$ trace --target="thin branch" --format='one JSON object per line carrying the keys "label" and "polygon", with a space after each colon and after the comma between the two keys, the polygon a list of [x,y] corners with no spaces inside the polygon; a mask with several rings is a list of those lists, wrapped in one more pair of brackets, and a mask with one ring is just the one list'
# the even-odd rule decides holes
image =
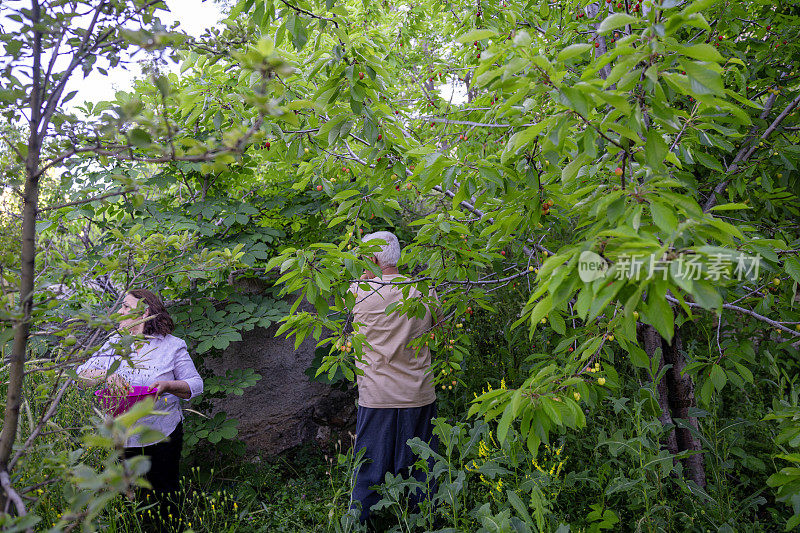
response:
{"label": "thin branch", "polygon": [[20,496],[12,486],[8,472],[4,470],[0,472],[0,484],[8,497],[9,501],[13,502],[18,516],[25,516],[27,513],[24,503]]}
{"label": "thin branch", "polygon": [[56,413],[63,397],[73,382],[70,378],[62,387],[53,399],[47,412],[42,416],[37,425],[31,433],[21,448],[19,448],[9,463],[9,470],[13,469],[17,461],[26,453],[28,449],[39,435],[46,424]]}
{"label": "thin branch", "polygon": [[[794,336],[800,337],[800,332],[791,329],[778,322],[758,313],[742,307],[730,304],[723,304],[721,308],[731,310],[748,315],[758,320],[766,323],[776,328],[784,331]],[[666,294],[665,299],[671,303],[680,304],[679,300]],[[688,306],[692,308],[703,308],[700,304],[689,302],[683,302]]]}
{"label": "thin branch", "polygon": [[[800,94],[792,101],[786,107],[770,125],[759,138],[761,140],[766,140],[769,136],[781,123],[800,103]],[[746,151],[744,145],[725,172],[728,174],[735,174],[739,169],[741,164],[745,163],[758,147],[757,143],[753,142]],[[730,179],[726,179],[715,187],[703,210],[707,212],[717,204],[717,195],[722,193],[727,187]],[[766,118],[767,109],[762,113],[761,118]]]}
{"label": "thin branch", "polygon": [[74,206],[102,200],[110,197],[128,194],[131,193],[136,192],[137,189],[125,189],[127,190],[116,191],[99,196],[75,201],[48,207],[40,208],[39,212],[61,209],[61,208]]}
{"label": "thin branch", "polygon": [[462,120],[453,120],[436,117],[421,117],[422,120],[447,124],[465,125],[475,127],[498,128],[530,127],[536,124],[534,123],[517,125],[507,124],[498,124],[484,123]]}
{"label": "thin branch", "polygon": [[307,15],[313,18],[320,20],[324,20],[330,22],[338,29],[339,27],[338,22],[334,19],[321,16],[291,4],[285,0],[281,0],[286,6],[296,11]]}

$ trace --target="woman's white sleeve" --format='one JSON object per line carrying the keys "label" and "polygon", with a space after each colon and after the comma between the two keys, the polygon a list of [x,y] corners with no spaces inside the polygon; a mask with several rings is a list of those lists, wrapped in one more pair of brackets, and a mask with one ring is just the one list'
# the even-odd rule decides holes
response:
{"label": "woman's white sleeve", "polygon": [[80,374],[81,373],[88,370],[99,370],[107,372],[114,358],[111,350],[110,343],[107,342],[91,357],[76,369],[76,373]]}
{"label": "woman's white sleeve", "polygon": [[181,380],[186,381],[190,389],[190,398],[195,397],[203,392],[203,382],[190,356],[185,342],[181,341],[178,347],[175,355],[174,372],[174,376],[176,380]]}

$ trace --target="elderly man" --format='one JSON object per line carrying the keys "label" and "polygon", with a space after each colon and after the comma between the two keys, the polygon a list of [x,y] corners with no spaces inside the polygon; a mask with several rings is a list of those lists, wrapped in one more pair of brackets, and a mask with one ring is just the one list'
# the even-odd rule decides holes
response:
{"label": "elderly man", "polygon": [[[436,396],[430,372],[431,356],[429,348],[425,345],[418,353],[408,345],[411,341],[429,332],[433,325],[441,320],[440,312],[436,308],[434,318],[429,308],[423,318],[412,318],[397,312],[386,313],[387,306],[405,301],[400,286],[378,283],[373,272],[367,270],[359,282],[353,284],[350,291],[355,294],[354,323],[364,335],[369,345],[364,348],[364,362],[355,363],[364,373],[357,377],[359,400],[357,415],[355,452],[366,447],[365,457],[368,461],[357,472],[351,501],[361,501],[361,522],[369,519],[370,507],[379,500],[379,495],[368,487],[383,483],[387,471],[395,475],[401,472],[407,473],[416,458],[406,442],[415,436],[436,446],[432,433],[431,419],[436,417]],[[400,256],[400,247],[397,237],[391,232],[381,231],[365,236],[362,241],[380,240],[386,242],[371,259],[381,270],[381,282],[388,282],[400,276],[397,266]],[[421,298],[421,293],[412,287],[407,298]],[[424,473],[414,472],[415,477],[424,481]],[[416,503],[418,495],[414,495],[412,503]],[[369,289],[359,286],[369,284]]]}

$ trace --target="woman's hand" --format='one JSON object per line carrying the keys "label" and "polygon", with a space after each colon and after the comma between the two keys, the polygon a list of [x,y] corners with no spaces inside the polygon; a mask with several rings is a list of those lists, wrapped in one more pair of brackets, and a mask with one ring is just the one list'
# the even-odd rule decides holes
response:
{"label": "woman's hand", "polygon": [[106,385],[112,396],[125,396],[132,391],[132,387],[128,381],[117,373],[109,375],[106,381]]}
{"label": "woman's hand", "polygon": [[157,389],[157,398],[166,393],[172,394],[182,399],[187,399],[191,397],[191,391],[188,383],[183,380],[166,380],[162,381],[156,381],[150,386]]}
{"label": "woman's hand", "polygon": [[94,387],[105,381],[106,376],[106,372],[98,369],[89,369],[79,373],[76,382],[81,389],[86,389],[90,387]]}

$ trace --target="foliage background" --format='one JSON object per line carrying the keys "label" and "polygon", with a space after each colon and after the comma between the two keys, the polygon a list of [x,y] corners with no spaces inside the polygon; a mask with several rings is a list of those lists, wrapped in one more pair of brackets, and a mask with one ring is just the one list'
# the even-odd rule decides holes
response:
{"label": "foliage background", "polygon": [[[138,528],[134,504],[123,498],[146,465],[115,461],[137,413],[117,421],[74,417],[92,408],[62,385],[115,325],[114,303],[128,286],[148,286],[162,292],[198,362],[217,356],[243,332],[281,322],[280,334],[317,340],[324,354],[316,375],[351,380],[363,337],[347,327],[348,283],[363,271],[361,233],[393,228],[406,246],[401,267],[420,290],[435,285],[448,321],[423,341],[434,347],[444,449],[435,456],[436,508],[407,509],[402,496],[415,482],[389,476],[382,504],[386,528],[506,531],[585,529],[792,530],[800,521],[797,388],[798,183],[799,9],[791,3],[663,0],[659,2],[518,1],[416,3],[246,0],[233,4],[223,27],[195,40],[157,22],[160,2],[84,1],[74,4],[10,3],[5,8],[3,103],[2,315],[4,427],[0,452],[5,528]],[[261,527],[356,529],[347,507],[349,473],[358,462],[343,442],[337,449],[277,466],[223,465],[224,475],[203,469],[187,471],[187,490],[213,494],[247,482],[217,507],[192,498],[184,517],[196,531]],[[85,71],[119,67],[130,48],[154,53],[147,75],[131,91],[69,112],[60,81]],[[671,262],[664,279],[583,282],[576,266],[583,251],[599,253],[618,271],[629,253]],[[241,456],[235,419],[192,417],[187,454],[204,447],[204,457]],[[753,279],[690,279],[678,269],[681,259],[694,259],[706,275],[717,269],[716,258],[761,257],[761,273]],[[246,393],[260,376],[244,372],[206,380],[207,395],[191,407],[206,412],[215,396]],[[47,60],[62,40],[76,63],[20,75],[38,53]],[[233,289],[245,279],[267,280],[274,288],[246,297]],[[276,479],[298,479],[315,501],[294,498]],[[159,61],[180,60],[180,75],[161,72]],[[80,10],[97,14],[98,25],[86,26]],[[297,311],[303,297],[317,312]],[[414,313],[423,301],[395,311]],[[422,459],[433,451],[414,443]]]}

